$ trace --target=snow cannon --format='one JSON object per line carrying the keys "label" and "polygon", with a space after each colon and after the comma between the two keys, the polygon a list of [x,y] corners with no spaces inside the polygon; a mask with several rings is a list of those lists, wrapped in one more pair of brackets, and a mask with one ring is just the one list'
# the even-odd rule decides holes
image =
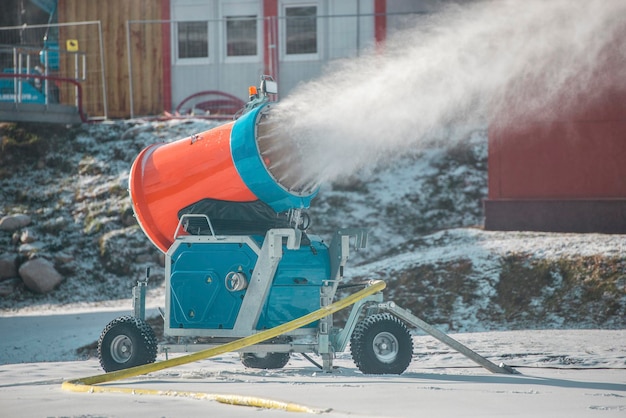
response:
{"label": "snow cannon", "polygon": [[[259,92],[252,86],[249,101],[236,121],[172,143],[149,146],[140,153],[132,167],[130,183],[133,206],[141,227],[155,245],[164,252],[165,298],[163,308],[159,307],[166,341],[159,344],[151,325],[146,320],[146,298],[150,269],[132,290],[133,314],[116,318],[105,327],[98,341],[98,354],[103,370],[110,372],[155,362],[158,354],[200,352],[190,356],[177,358],[175,364],[155,366],[152,371],[197,360],[228,351],[238,351],[245,367],[263,369],[285,368],[292,354],[300,354],[325,372],[333,372],[335,356],[349,346],[354,363],[363,374],[402,374],[413,358],[413,341],[408,326],[416,326],[495,373],[509,373],[506,369],[490,362],[394,303],[383,300],[384,282],[368,279],[347,282],[343,274],[352,249],[366,248],[368,230],[357,227],[337,229],[329,240],[311,233],[309,216],[304,212],[317,192],[318,179],[299,153],[301,149],[285,132],[284,114],[272,113],[268,95],[276,92],[274,81],[262,75]],[[343,308],[349,308],[337,322],[333,314]],[[321,363],[309,357],[309,353],[320,356]]]}
{"label": "snow cannon", "polygon": [[[165,253],[170,247],[179,228],[179,220],[183,214],[205,214],[223,229],[217,233],[234,233],[233,228],[248,234],[252,232],[245,225],[263,229],[262,234],[269,228],[282,226],[287,212],[291,209],[307,209],[319,186],[298,177],[300,161],[289,138],[272,119],[272,106],[267,101],[253,107],[236,120],[215,128],[174,142],[153,144],[144,149],[137,157],[132,166],[129,179],[129,187],[134,212],[140,226],[155,246]],[[201,225],[184,225],[184,229],[201,228]]]}

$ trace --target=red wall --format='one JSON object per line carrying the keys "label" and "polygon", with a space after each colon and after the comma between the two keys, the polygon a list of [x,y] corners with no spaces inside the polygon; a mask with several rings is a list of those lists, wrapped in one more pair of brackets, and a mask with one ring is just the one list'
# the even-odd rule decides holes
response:
{"label": "red wall", "polygon": [[[529,126],[522,130],[489,129],[489,199],[500,199],[565,198],[569,199],[590,198],[626,198],[626,117],[621,119],[580,121],[548,122]],[[623,101],[626,105],[626,95]]]}
{"label": "red wall", "polygon": [[[582,83],[574,80],[562,89],[562,95],[546,107],[513,119],[504,107],[497,110],[499,115],[492,119],[489,130],[488,198],[485,202],[485,228],[491,229],[626,233],[626,79],[615,74],[623,73],[624,59],[616,61],[608,50],[604,63],[596,70],[593,78]],[[626,49],[626,38],[622,39],[616,45]],[[527,94],[542,94],[536,91]]]}

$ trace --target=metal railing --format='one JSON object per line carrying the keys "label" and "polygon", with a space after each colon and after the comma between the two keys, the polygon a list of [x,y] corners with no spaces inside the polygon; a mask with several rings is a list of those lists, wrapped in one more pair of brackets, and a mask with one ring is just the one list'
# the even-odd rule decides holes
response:
{"label": "metal railing", "polygon": [[[101,22],[97,21],[41,25],[28,25],[0,28],[0,65],[1,81],[0,102],[20,104],[26,102],[46,105],[57,104],[77,107],[82,119],[89,120],[102,120],[108,117],[107,95]],[[27,96],[27,89],[32,94]]]}
{"label": "metal railing", "polygon": [[[75,106],[82,122],[87,122],[90,120],[84,112],[83,103],[83,97],[82,86],[80,82],[74,79],[65,78],[61,77],[40,75],[34,76],[31,74],[6,74],[0,73],[0,79],[8,79],[19,80],[20,84],[24,80],[32,79],[35,77],[43,80],[47,82],[52,82],[64,84],[65,83],[73,85],[76,92]],[[20,103],[22,102],[16,99],[15,103]]]}

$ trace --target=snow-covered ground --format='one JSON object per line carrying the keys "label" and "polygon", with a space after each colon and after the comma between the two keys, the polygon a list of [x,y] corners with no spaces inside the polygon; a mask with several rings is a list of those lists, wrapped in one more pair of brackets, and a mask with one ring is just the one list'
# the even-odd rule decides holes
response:
{"label": "snow-covered ground", "polygon": [[[495,363],[503,362],[516,368],[520,375],[492,374],[433,338],[422,334],[414,335],[414,359],[403,375],[363,375],[356,368],[347,352],[339,353],[333,373],[324,373],[298,354],[294,354],[285,368],[271,371],[245,368],[234,353],[104,385],[140,389],[249,396],[257,400],[273,400],[305,406],[318,411],[320,416],[339,417],[412,417],[426,415],[430,417],[623,417],[626,409],[626,330],[526,330],[516,331],[452,334],[454,338]],[[0,366],[0,404],[3,417],[196,417],[215,416],[244,417],[295,416],[299,413],[221,404],[215,401],[181,397],[107,393],[77,393],[61,390],[62,381],[103,373],[96,359],[77,361],[73,352],[74,347],[97,337],[103,324],[121,312],[74,312],[66,315],[0,318],[3,338],[0,342],[0,355],[4,364]]]}
{"label": "snow-covered ground", "polygon": [[[330,416],[410,417],[422,414],[430,416],[505,416],[622,417],[626,410],[626,287],[623,265],[626,258],[626,236],[620,235],[482,231],[481,227],[481,200],[486,192],[486,138],[483,130],[475,130],[454,149],[426,150],[374,168],[340,184],[324,185],[311,209],[313,224],[310,232],[326,237],[337,227],[367,227],[370,231],[368,248],[353,254],[345,272],[347,279],[379,278],[387,281],[386,298],[408,308],[492,361],[516,367],[522,375],[493,375],[430,337],[416,332],[413,362],[402,376],[363,376],[346,353],[339,353],[334,373],[326,374],[296,354],[285,369],[274,371],[247,370],[233,353],[113,384],[167,390],[238,394],[296,403],[323,410]],[[163,272],[155,259],[137,254],[127,257],[134,269],[125,274],[111,272],[98,255],[96,242],[115,232],[119,248],[150,248],[140,231],[127,228],[119,216],[128,205],[128,194],[115,192],[126,182],[129,164],[138,149],[161,138],[170,140],[207,127],[200,121],[155,122],[123,121],[89,127],[73,140],[77,152],[66,157],[82,168],[76,182],[72,171],[61,174],[60,181],[49,182],[42,172],[24,173],[3,181],[4,213],[10,213],[13,193],[27,185],[37,199],[16,206],[34,215],[35,224],[28,228],[38,236],[38,255],[53,258],[59,253],[74,255],[61,264],[66,278],[59,288],[47,295],[34,295],[17,285],[0,302],[0,405],[3,416],[125,417],[262,416],[287,416],[291,413],[223,405],[212,401],[170,397],[72,393],[61,390],[61,381],[102,373],[96,359],[85,359],[75,351],[94,342],[109,321],[131,310],[130,288],[146,265],[153,269],[147,304],[151,309],[164,306]],[[3,238],[3,250],[10,252],[14,245],[9,236]],[[127,152],[120,161],[110,155],[115,149]]]}
{"label": "snow-covered ground", "polygon": [[[328,375],[297,354],[284,369],[273,371],[246,369],[234,353],[112,384],[136,388],[236,394],[296,403],[325,411],[322,415],[363,417],[478,416],[622,417],[626,411],[626,300],[624,267],[626,238],[622,235],[482,231],[481,227],[481,200],[486,192],[486,138],[484,130],[473,130],[452,149],[424,150],[369,170],[340,184],[324,185],[310,211],[313,221],[310,232],[327,238],[336,227],[367,227],[370,231],[368,249],[353,253],[345,272],[347,279],[379,278],[387,281],[386,298],[406,307],[494,362],[514,366],[523,374],[514,376],[491,374],[432,338],[416,332],[412,364],[402,376],[365,376],[358,371],[347,352],[338,353],[337,369]],[[159,139],[168,140],[210,127],[199,121],[148,122],[122,121],[88,127],[69,143],[76,151],[65,156],[81,173],[36,171],[3,179],[4,212],[10,213],[17,207],[33,215],[34,223],[28,228],[38,239],[36,247],[39,256],[70,261],[57,261],[67,279],[48,295],[35,295],[16,284],[0,301],[0,416],[99,417],[287,416],[291,413],[224,405],[211,401],[177,397],[74,393],[61,390],[63,380],[102,373],[96,358],[85,359],[75,350],[95,342],[108,321],[131,311],[131,286],[145,266],[152,267],[147,306],[152,309],[164,306],[163,269],[154,258],[143,234],[123,221],[129,203],[126,191],[116,192],[126,183],[129,163],[140,148]],[[105,237],[115,237],[117,248],[141,251],[130,255],[114,254],[110,257],[129,261],[127,273],[113,272],[97,252]],[[22,203],[11,203],[25,186],[38,198]],[[6,233],[1,243],[3,251],[13,251],[14,243]]]}
{"label": "snow-covered ground", "polygon": [[[502,362],[517,369],[521,375],[491,374],[431,337],[415,332],[413,360],[403,375],[365,376],[358,371],[347,352],[337,354],[336,370],[325,374],[301,356],[294,354],[286,368],[270,371],[246,369],[232,353],[112,384],[133,388],[235,394],[295,403],[315,408],[322,415],[341,417],[503,417],[625,417],[626,408],[626,235],[482,231],[482,202],[487,192],[487,137],[484,122],[469,123],[510,80],[541,74],[548,89],[559,94],[563,80],[571,80],[571,69],[596,60],[616,26],[621,29],[622,1],[590,1],[573,8],[568,1],[478,4],[485,14],[454,13],[446,28],[445,19],[419,33],[419,42],[403,42],[395,62],[366,61],[358,71],[346,63],[349,77],[340,71],[305,90],[289,104],[296,115],[322,112],[311,119],[324,126],[314,136],[322,150],[313,162],[335,161],[336,166],[322,177],[334,180],[323,184],[309,211],[313,224],[308,232],[328,239],[337,228],[368,228],[369,249],[352,254],[345,278],[386,280],[385,298],[409,309],[495,363]],[[0,216],[22,213],[30,216],[33,223],[19,231],[0,233],[0,253],[20,264],[32,257],[49,258],[64,277],[57,289],[42,296],[29,291],[19,277],[6,277],[0,284],[0,417],[180,417],[211,416],[248,417],[289,416],[293,413],[226,405],[183,397],[69,392],[61,390],[62,381],[102,373],[97,360],[77,354],[77,349],[95,342],[108,321],[129,312],[131,286],[152,267],[147,303],[151,310],[164,304],[163,260],[135,223],[127,191],[129,166],[144,147],[155,142],[168,142],[210,129],[220,123],[190,119],[160,121],[148,120],[113,121],[70,128],[0,126],[3,142],[0,157]],[[527,107],[509,108],[512,119]],[[511,31],[510,16],[516,16],[515,30]],[[356,154],[361,164],[347,164]],[[504,4],[503,15],[492,14]],[[570,61],[552,60],[554,54]]]}
{"label": "snow-covered ground", "polygon": [[[106,385],[167,391],[231,394],[298,404],[322,411],[321,416],[352,417],[411,417],[426,414],[430,417],[538,416],[553,417],[623,417],[626,409],[626,329],[585,329],[585,321],[558,326],[558,319],[551,322],[551,329],[508,330],[506,323],[492,324],[481,322],[476,309],[457,307],[449,321],[453,327],[472,330],[495,329],[500,331],[455,333],[449,335],[496,364],[503,363],[516,368],[522,375],[492,374],[430,336],[415,331],[413,361],[403,375],[366,376],[358,372],[348,351],[337,354],[336,369],[328,375],[295,353],[285,369],[268,371],[245,368],[234,353]],[[212,400],[200,400],[183,397],[101,393],[75,393],[62,390],[62,381],[103,373],[97,360],[84,358],[75,350],[96,341],[108,321],[130,312],[131,302],[129,297],[116,300],[37,306],[2,313],[0,320],[0,404],[3,416],[38,417],[42,416],[85,417],[173,417],[218,416],[241,417],[291,416],[297,413],[221,404]],[[385,276],[391,283],[385,294],[393,300],[401,297],[402,283],[394,283],[395,275],[427,265],[470,258],[477,273],[466,278],[479,284],[484,297],[475,301],[476,307],[487,303],[497,277],[499,259],[508,254],[531,253],[545,260],[583,256],[624,257],[624,236],[596,234],[555,234],[520,232],[491,232],[473,228],[460,228],[427,235],[414,251],[355,266],[349,270],[351,275],[369,277]],[[150,307],[163,306],[161,287],[151,292]],[[155,310],[149,310],[148,316],[156,315]]]}

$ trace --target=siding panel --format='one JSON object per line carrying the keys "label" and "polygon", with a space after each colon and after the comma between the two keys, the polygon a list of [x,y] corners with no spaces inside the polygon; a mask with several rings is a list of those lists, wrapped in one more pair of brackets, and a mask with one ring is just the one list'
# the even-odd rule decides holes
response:
{"label": "siding panel", "polygon": [[[160,96],[163,81],[161,25],[156,24],[150,25],[150,36],[143,37],[144,43],[138,46],[138,36],[130,36],[134,40],[132,51],[133,74],[135,83],[133,93],[129,92],[128,56],[126,42],[127,20],[161,20],[162,3],[169,0],[110,0],[105,2],[89,0],[58,0],[59,22],[100,21],[102,26],[102,32],[104,48],[104,67],[109,116],[113,118],[125,118],[130,116],[130,93],[134,98],[134,112],[139,115],[158,114],[164,110]],[[99,51],[98,38],[86,33],[83,27],[64,27],[60,39],[84,39],[84,49],[91,51]],[[101,89],[89,89],[89,95],[101,95],[97,99],[89,98],[86,111],[90,114],[98,114],[103,101]],[[100,68],[99,55],[93,55],[88,59],[87,69]],[[88,74],[87,84],[99,82],[91,79]],[[138,62],[143,63],[139,69]]]}

